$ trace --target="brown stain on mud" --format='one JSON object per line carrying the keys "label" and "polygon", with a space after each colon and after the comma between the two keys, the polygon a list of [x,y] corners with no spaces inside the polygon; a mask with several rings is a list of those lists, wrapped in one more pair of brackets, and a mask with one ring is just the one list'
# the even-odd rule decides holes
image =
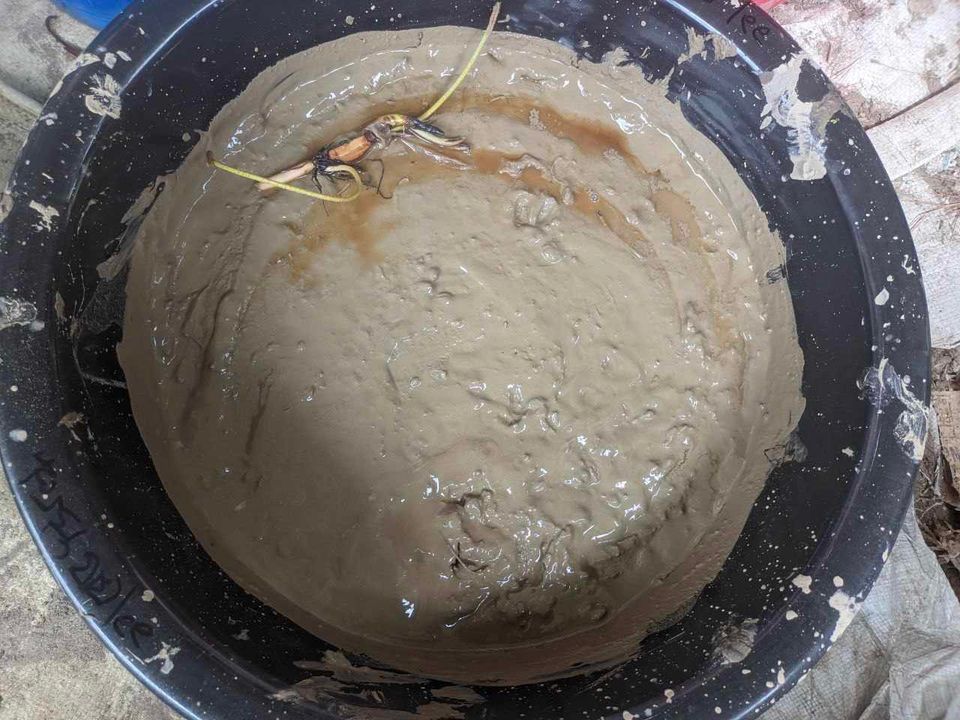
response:
{"label": "brown stain on mud", "polygon": [[[639,172],[645,174],[649,172],[629,147],[627,135],[614,124],[558,111],[547,103],[525,96],[499,95],[466,91],[461,90],[447,101],[441,114],[469,112],[496,115],[515,120],[523,124],[541,127],[555,137],[573,142],[586,154],[599,155],[609,150],[614,150]],[[370,116],[368,123],[383,115],[397,113],[416,117],[434,101],[434,96],[423,95],[416,97],[407,97],[383,103]],[[325,148],[330,140],[310,146],[310,156]]]}
{"label": "brown stain on mud", "polygon": [[[310,268],[329,241],[344,243],[354,247],[364,267],[373,267],[383,259],[376,242],[390,229],[389,223],[377,219],[378,210],[388,207],[393,194],[404,183],[416,184],[470,172],[492,177],[519,189],[551,196],[562,206],[601,223],[643,258],[651,252],[650,243],[639,227],[608,201],[590,188],[565,184],[537,167],[527,165],[518,172],[509,169],[524,156],[480,148],[467,151],[449,150],[436,151],[432,148],[423,153],[410,151],[365,164],[371,186],[353,203],[335,204],[317,202],[309,209],[303,222],[288,225],[296,235],[286,251],[274,259],[288,266],[293,281],[302,282],[308,278]],[[523,97],[463,93],[450,101],[445,112],[480,111],[507,117],[543,129],[558,138],[569,140],[585,154],[598,156],[612,149],[639,173],[650,174],[628,148],[626,135],[614,126],[560,113],[548,105]],[[701,238],[693,207],[683,198],[670,190],[660,189],[652,197],[657,212],[669,220],[675,242],[695,245]],[[425,106],[426,98],[405,99],[382,106],[380,114],[393,113],[416,114]]]}

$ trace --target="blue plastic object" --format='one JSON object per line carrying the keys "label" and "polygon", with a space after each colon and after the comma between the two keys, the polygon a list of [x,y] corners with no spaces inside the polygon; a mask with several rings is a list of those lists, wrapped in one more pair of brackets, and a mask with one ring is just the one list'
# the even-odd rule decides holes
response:
{"label": "blue plastic object", "polygon": [[112,20],[124,10],[131,0],[57,0],[56,4],[77,19],[97,29],[102,29]]}

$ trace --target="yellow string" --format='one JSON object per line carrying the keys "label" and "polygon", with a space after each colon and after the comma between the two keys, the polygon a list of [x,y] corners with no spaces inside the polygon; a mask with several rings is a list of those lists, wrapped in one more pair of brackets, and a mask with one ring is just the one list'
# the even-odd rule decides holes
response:
{"label": "yellow string", "polygon": [[[249,180],[328,202],[345,203],[355,200],[361,193],[363,185],[359,172],[351,165],[343,165],[331,166],[326,170],[336,172],[345,172],[350,175],[355,184],[354,190],[349,195],[329,195],[274,180],[227,165],[215,159],[209,152],[207,158],[209,164],[218,169]],[[425,121],[438,111],[441,107],[460,86],[474,66],[493,30],[500,11],[500,2],[495,2],[488,23],[479,43],[463,70],[443,94],[425,111],[418,118]]]}
{"label": "yellow string", "polygon": [[500,10],[500,2],[496,2],[492,10],[491,15],[486,28],[477,47],[466,65],[459,75],[443,94],[425,111],[419,117],[420,120],[425,121],[438,111],[439,109],[460,86],[474,66],[495,26]]}
{"label": "yellow string", "polygon": [[345,203],[356,199],[362,191],[362,179],[358,171],[350,165],[343,165],[331,166],[328,170],[336,172],[345,172],[349,174],[355,183],[354,189],[350,194],[341,196],[329,195],[274,180],[227,165],[215,159],[208,153],[208,163],[218,169],[243,178],[321,200],[338,203]]}

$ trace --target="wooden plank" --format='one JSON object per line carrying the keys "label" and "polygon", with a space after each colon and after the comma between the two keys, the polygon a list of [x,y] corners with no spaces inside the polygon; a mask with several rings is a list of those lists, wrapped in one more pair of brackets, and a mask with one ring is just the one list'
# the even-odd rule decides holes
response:
{"label": "wooden plank", "polygon": [[955,83],[917,105],[868,130],[867,134],[877,151],[891,179],[897,179],[928,162],[935,157],[960,143],[960,83]]}

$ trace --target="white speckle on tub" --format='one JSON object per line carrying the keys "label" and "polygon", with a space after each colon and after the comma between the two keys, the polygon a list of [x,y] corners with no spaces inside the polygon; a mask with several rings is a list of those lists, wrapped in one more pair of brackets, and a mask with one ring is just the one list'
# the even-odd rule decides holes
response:
{"label": "white speckle on tub", "polygon": [[890,295],[888,289],[884,286],[879,293],[875,296],[874,301],[876,305],[881,306],[885,305],[889,301]]}
{"label": "white speckle on tub", "polygon": [[799,617],[798,613],[793,610],[787,610],[785,614],[786,621],[792,621]]}
{"label": "white speckle on tub", "polygon": [[58,426],[62,426],[67,428],[71,435],[75,440],[79,441],[80,439],[76,431],[77,427],[85,423],[85,417],[83,414],[76,411],[71,411],[64,414],[58,422]]}
{"label": "white speckle on tub", "polygon": [[637,716],[628,711],[624,710],[626,711],[623,711],[622,716],[623,720],[635,720],[640,716]]}
{"label": "white speckle on tub", "polygon": [[8,434],[11,440],[15,442],[24,442],[28,439],[28,434],[25,430],[21,429],[10,430]]}
{"label": "white speckle on tub", "polygon": [[249,640],[249,632],[247,628],[242,628],[239,633],[233,636],[235,639],[244,641]]}
{"label": "white speckle on tub", "polygon": [[666,699],[666,704],[671,704],[673,700],[675,693],[672,689],[667,689],[663,692]]}
{"label": "white speckle on tub", "polygon": [[149,589],[145,589],[141,595],[141,599],[145,602],[152,602],[155,598],[155,593]]}
{"label": "white speckle on tub", "polygon": [[889,362],[888,358],[882,357],[876,368],[872,367],[867,369],[858,384],[864,394],[880,413],[884,412],[887,405],[894,400],[899,401],[904,407],[897,420],[893,433],[905,453],[916,462],[922,460],[926,442],[928,423],[927,414],[929,409],[913,394],[908,382],[904,381]]}
{"label": "white speckle on tub", "polygon": [[34,226],[35,229],[49,231],[53,228],[53,219],[59,216],[59,211],[55,208],[44,205],[32,199],[29,204],[29,208],[37,212],[40,218]]}
{"label": "white speckle on tub", "polygon": [[831,642],[835,642],[842,634],[853,620],[859,610],[860,603],[848,595],[842,590],[838,589],[830,598],[828,603],[831,608],[837,611],[838,617],[836,625],[830,639]]}
{"label": "white speckle on tub", "polygon": [[144,664],[149,664],[157,660],[161,660],[162,662],[160,669],[161,674],[168,675],[174,668],[174,663],[172,659],[175,655],[179,653],[180,648],[171,646],[165,642],[161,641],[161,649],[157,654],[149,658],[143,660]]}
{"label": "white speckle on tub", "polygon": [[119,96],[120,88],[119,83],[109,74],[93,76],[91,89],[84,97],[84,104],[91,113],[105,117],[119,119],[122,108],[122,102]]}
{"label": "white speckle on tub", "polygon": [[11,385],[9,389],[10,389],[11,392],[17,392],[19,388],[18,387],[18,386],[14,384],[15,385]]}
{"label": "white speckle on tub", "polygon": [[43,122],[47,126],[52,126],[58,118],[57,113],[53,112],[51,113],[47,113],[43,115],[38,118],[37,122]]}
{"label": "white speckle on tub", "polygon": [[0,330],[15,326],[19,326],[30,325],[36,321],[37,315],[36,307],[32,303],[14,298],[0,296]]}
{"label": "white speckle on tub", "polygon": [[755,641],[758,623],[758,619],[748,618],[740,622],[732,622],[723,627],[715,633],[712,639],[714,646],[712,657],[723,665],[728,665],[742,662],[752,650]]}
{"label": "white speckle on tub", "polygon": [[806,575],[800,574],[792,579],[792,584],[800,589],[805,594],[809,594],[811,591],[812,577]]}
{"label": "white speckle on tub", "polygon": [[119,58],[125,61],[130,62],[131,60],[131,56],[127,53],[124,51],[120,50],[116,52],[116,54]]}
{"label": "white speckle on tub", "polygon": [[112,69],[116,66],[117,57],[114,53],[110,52],[106,52],[103,57],[102,63],[108,68]]}
{"label": "white speckle on tub", "polygon": [[771,689],[775,687],[775,684],[771,681],[766,681],[765,684],[766,687]]}
{"label": "white speckle on tub", "polygon": [[797,88],[805,58],[801,55],[794,55],[772,71],[761,73],[760,79],[766,103],[761,112],[761,129],[767,127],[772,121],[787,129],[789,152],[793,167],[790,178],[797,180],[813,180],[826,176],[826,126],[841,106],[840,96],[830,89],[821,99],[814,101],[800,101]]}
{"label": "white speckle on tub", "polygon": [[882,554],[881,557],[882,561],[885,563],[889,556],[889,549],[885,549]]}
{"label": "white speckle on tub", "polygon": [[910,258],[908,255],[904,255],[901,265],[905,271],[908,275],[912,275],[916,274],[916,269],[912,266]]}
{"label": "white speckle on tub", "polygon": [[843,454],[847,456],[852,458],[855,454],[853,449],[849,447],[846,447],[841,450]]}
{"label": "white speckle on tub", "polygon": [[777,671],[777,685],[784,685],[786,680],[785,679],[785,673],[782,667]]}
{"label": "white speckle on tub", "polygon": [[348,26],[352,26],[355,22],[355,18],[351,15],[347,15],[345,18],[345,22]]}
{"label": "white speckle on tub", "polygon": [[722,714],[722,711],[721,707],[717,706],[715,706],[714,710],[715,714],[719,714],[718,715]]}
{"label": "white speckle on tub", "polygon": [[834,586],[838,588],[843,587],[844,583],[844,581],[842,577],[838,576],[834,576],[832,580]]}

